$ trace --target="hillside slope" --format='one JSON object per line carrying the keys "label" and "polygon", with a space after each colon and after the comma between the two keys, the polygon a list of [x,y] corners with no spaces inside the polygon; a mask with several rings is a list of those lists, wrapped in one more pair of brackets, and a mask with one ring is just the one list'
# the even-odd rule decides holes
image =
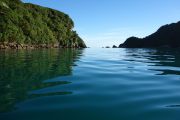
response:
{"label": "hillside slope", "polygon": [[82,48],[86,47],[84,41],[80,38],[76,32],[72,30],[74,26],[74,24],[72,20],[68,15],[56,10],[51,9],[28,3],[24,3],[19,0],[0,0],[0,33],[0,48],[39,48],[46,47],[44,48],[55,47],[73,47],[77,48],[81,47]]}
{"label": "hillside slope", "polygon": [[176,22],[178,23],[174,23],[166,25],[165,25],[161,27],[154,33],[144,38],[131,37],[127,39],[124,43],[119,46],[119,47],[130,48],[145,48],[162,47],[180,47],[180,22]]}

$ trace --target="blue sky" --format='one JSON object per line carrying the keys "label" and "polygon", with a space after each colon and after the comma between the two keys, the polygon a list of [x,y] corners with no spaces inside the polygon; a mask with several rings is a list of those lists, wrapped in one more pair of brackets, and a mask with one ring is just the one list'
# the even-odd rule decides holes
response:
{"label": "blue sky", "polygon": [[118,45],[123,42],[129,37],[131,36],[144,37],[156,31],[162,25],[174,22],[180,21],[180,0],[23,0],[24,2],[28,2],[37,4],[43,6],[52,8],[66,13],[70,15],[73,20],[75,24],[75,29],[78,33],[84,40],[89,47],[98,47],[107,46]]}

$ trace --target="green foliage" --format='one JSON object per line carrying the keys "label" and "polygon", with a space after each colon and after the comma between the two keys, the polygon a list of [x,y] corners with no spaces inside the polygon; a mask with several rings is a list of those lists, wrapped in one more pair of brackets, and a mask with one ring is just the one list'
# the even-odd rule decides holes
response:
{"label": "green foliage", "polygon": [[[71,47],[73,46],[72,41],[74,41],[74,39],[79,39],[79,35],[74,36],[74,31],[72,31],[74,24],[73,22],[68,15],[58,11],[48,8],[43,7],[36,5],[27,3],[23,3],[19,0],[13,0],[13,2],[9,0],[0,0],[0,34],[0,42],[13,42],[27,44],[38,45],[43,44],[50,45],[57,44],[57,43],[62,47]],[[82,39],[75,42],[79,48],[81,43],[82,45]],[[2,4],[5,4],[9,7],[6,7]],[[84,46],[80,46],[82,47],[86,47],[84,43]]]}

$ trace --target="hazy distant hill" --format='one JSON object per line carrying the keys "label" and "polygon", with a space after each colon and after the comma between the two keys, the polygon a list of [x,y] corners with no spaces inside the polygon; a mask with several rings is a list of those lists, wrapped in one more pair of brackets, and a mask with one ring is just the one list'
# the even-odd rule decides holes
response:
{"label": "hazy distant hill", "polygon": [[166,25],[163,26],[158,29],[157,32],[154,33],[144,38],[131,37],[127,39],[124,43],[119,46],[119,47],[130,48],[145,48],[162,47],[180,47],[180,22],[176,23],[174,23]]}
{"label": "hazy distant hill", "polygon": [[0,0],[0,48],[17,48],[30,47],[28,46],[35,47],[86,47],[85,43],[83,41],[78,35],[75,31],[72,30],[74,26],[74,24],[72,20],[68,15],[56,10],[51,9],[28,3],[24,3],[19,0]]}

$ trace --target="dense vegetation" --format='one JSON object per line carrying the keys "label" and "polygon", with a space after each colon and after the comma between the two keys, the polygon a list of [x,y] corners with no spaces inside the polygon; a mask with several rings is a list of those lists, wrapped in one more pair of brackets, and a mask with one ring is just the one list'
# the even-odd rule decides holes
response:
{"label": "dense vegetation", "polygon": [[128,38],[124,43],[119,46],[119,47],[132,48],[144,48],[161,47],[180,47],[180,22],[176,23],[175,23],[163,26],[158,29],[157,32],[154,33],[146,37],[141,39],[142,38],[132,37]]}
{"label": "dense vegetation", "polygon": [[74,25],[73,21],[70,19],[68,15],[58,11],[51,9],[28,3],[23,3],[19,0],[0,0],[0,40],[1,44],[0,48],[5,48],[9,46],[12,47],[23,47],[23,45],[34,47],[86,47],[85,43],[83,41],[73,29]]}

